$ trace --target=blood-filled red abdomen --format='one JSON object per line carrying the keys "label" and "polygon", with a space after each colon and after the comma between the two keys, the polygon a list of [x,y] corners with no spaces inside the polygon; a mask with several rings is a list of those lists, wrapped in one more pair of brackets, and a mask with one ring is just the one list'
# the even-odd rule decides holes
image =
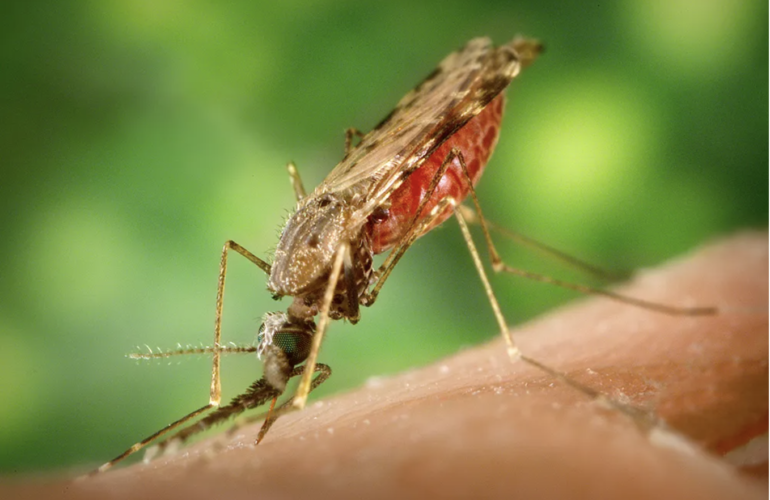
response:
{"label": "blood-filled red abdomen", "polygon": [[[497,142],[504,104],[504,95],[500,94],[477,115],[436,150],[419,169],[412,173],[390,197],[390,205],[386,217],[378,222],[370,224],[372,235],[372,249],[375,254],[386,251],[395,246],[407,231],[430,184],[444,160],[453,148],[459,149],[462,153],[474,185],[477,183]],[[469,187],[461,168],[459,160],[454,158],[420,216],[421,219],[427,216],[441,199],[451,196],[459,203],[465,199],[469,193]],[[453,214],[449,208],[441,214],[425,231],[429,231]]]}

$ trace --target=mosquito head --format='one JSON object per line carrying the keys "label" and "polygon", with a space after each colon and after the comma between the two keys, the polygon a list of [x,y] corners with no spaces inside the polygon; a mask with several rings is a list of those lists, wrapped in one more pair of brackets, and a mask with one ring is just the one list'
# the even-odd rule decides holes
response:
{"label": "mosquito head", "polygon": [[265,313],[257,338],[257,354],[260,359],[267,360],[270,351],[277,347],[285,357],[287,361],[292,367],[304,362],[309,354],[315,329],[315,323],[311,320],[305,321],[293,320],[286,314],[282,312]]}
{"label": "mosquito head", "polygon": [[274,294],[296,296],[312,291],[322,286],[331,268],[335,252],[344,234],[345,222],[350,215],[351,210],[346,202],[333,194],[329,193],[320,195],[311,195],[303,205],[289,220],[283,230],[276,250],[269,280],[268,287]]}

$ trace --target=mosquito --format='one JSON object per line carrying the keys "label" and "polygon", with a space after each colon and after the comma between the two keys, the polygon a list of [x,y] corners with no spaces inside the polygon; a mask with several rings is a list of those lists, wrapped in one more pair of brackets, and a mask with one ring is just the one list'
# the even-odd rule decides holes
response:
{"label": "mosquito", "polygon": [[[281,413],[304,407],[309,393],[330,377],[331,369],[317,360],[321,343],[331,320],[359,321],[361,306],[371,306],[402,256],[417,239],[454,215],[458,222],[512,361],[523,361],[597,399],[603,395],[576,382],[564,374],[522,353],[515,343],[489,281],[468,226],[469,221],[480,224],[494,271],[520,275],[589,294],[596,294],[663,313],[694,315],[716,313],[713,308],[676,308],[619,295],[608,291],[569,283],[513,268],[504,263],[494,246],[474,188],[497,143],[505,100],[504,92],[512,80],[538,57],[543,47],[537,40],[520,37],[496,48],[488,38],[473,39],[458,51],[449,55],[372,130],[365,134],[353,129],[347,130],[344,158],[312,193],[307,194],[295,165],[287,165],[297,203],[296,210],[285,224],[271,265],[233,241],[227,241],[222,249],[216,305],[213,347],[136,355],[145,359],[193,352],[210,353],[213,357],[209,403],[179,419],[136,444],[92,473],[103,472],[161,437],[209,411],[214,411],[156,445],[158,451],[241,413],[270,402],[270,407],[257,439],[258,444]],[[252,262],[268,275],[267,289],[277,298],[293,298],[286,311],[265,313],[255,346],[243,347],[221,345],[221,326],[228,253],[232,250]],[[225,406],[221,406],[220,355],[232,352],[256,352],[264,365],[263,376]],[[295,395],[276,409],[275,405],[292,377],[302,376]],[[390,251],[375,271],[372,256]],[[617,409],[638,418],[630,407],[609,401]],[[459,205],[470,195],[473,209]]]}

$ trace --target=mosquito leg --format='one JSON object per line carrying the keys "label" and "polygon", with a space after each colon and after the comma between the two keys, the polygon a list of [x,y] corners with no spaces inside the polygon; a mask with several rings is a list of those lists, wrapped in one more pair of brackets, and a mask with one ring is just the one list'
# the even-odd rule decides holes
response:
{"label": "mosquito leg", "polygon": [[295,164],[292,162],[287,163],[287,169],[289,173],[292,186],[295,193],[295,197],[297,202],[299,202],[306,197],[306,192],[300,176]]}
{"label": "mosquito leg", "polygon": [[[493,262],[503,263],[491,243],[491,238],[483,217],[462,153],[454,148],[447,156],[429,185],[410,228],[394,250],[389,256],[378,271],[380,278],[366,298],[370,305],[395,265],[409,246],[451,205],[458,220],[464,237],[471,253],[474,262],[487,294],[502,335],[507,345],[507,352],[512,360],[519,359],[595,399],[604,401],[610,406],[627,415],[631,416],[637,424],[648,428],[655,423],[653,418],[640,410],[609,399],[597,391],[581,384],[568,376],[537,361],[522,354],[516,345],[508,329],[507,324],[490,284],[477,249],[474,244],[468,227],[454,200],[450,198],[442,199],[422,222],[418,223],[417,220],[451,161],[457,157],[467,180],[486,239],[489,244]],[[577,286],[578,290],[590,293],[591,288]],[[639,305],[638,302],[647,303],[636,299],[624,300]],[[594,293],[616,295],[599,290]]]}
{"label": "mosquito leg", "polygon": [[[481,279],[492,308],[503,338],[506,343],[508,355],[512,361],[520,360],[549,375],[595,400],[600,401],[613,408],[629,416],[641,427],[647,429],[657,425],[655,418],[642,410],[623,404],[608,398],[599,392],[578,382],[567,375],[521,353],[512,336],[483,266],[479,253],[473,241],[467,224],[457,206],[454,199],[448,197],[440,200],[430,213],[419,225],[414,234],[419,235],[424,228],[430,227],[434,220],[442,215],[445,209],[452,207],[457,218],[464,238],[471,254],[474,264]],[[409,246],[417,236],[413,236],[412,240],[403,243]]]}
{"label": "mosquito leg", "polygon": [[210,403],[214,406],[219,406],[221,399],[220,365],[221,355],[220,348],[221,346],[221,327],[223,308],[223,302],[227,264],[227,260],[228,250],[234,250],[256,265],[266,273],[270,274],[271,266],[232,240],[227,240],[224,245],[221,256],[216,303],[215,326],[213,350],[212,373],[210,391]]}
{"label": "mosquito leg", "polygon": [[[356,283],[351,255],[351,251],[346,251],[343,262],[343,277],[347,291],[356,290]],[[347,310],[345,314],[347,320],[352,324],[356,324],[360,320],[359,297],[355,293],[347,293]]]}
{"label": "mosquito leg", "polygon": [[598,295],[607,297],[623,303],[666,314],[692,316],[717,314],[718,310],[716,307],[679,307],[666,305],[626,296],[602,289],[573,283],[560,280],[536,273],[509,266],[500,257],[492,241],[490,233],[463,157],[460,151],[453,150],[460,163],[466,181],[470,187],[469,193],[472,199],[490,256],[493,270],[497,273],[504,272],[524,277],[528,279],[558,286],[562,288],[573,290],[588,295]]}
{"label": "mosquito leg", "polygon": [[455,209],[455,214],[475,266],[480,277],[502,334],[507,346],[507,352],[511,361],[520,360],[546,373],[569,386],[606,405],[632,418],[641,429],[648,430],[660,424],[654,416],[644,411],[629,405],[624,404],[607,397],[596,390],[582,384],[565,374],[523,354],[515,343],[508,327],[481,261],[480,255],[474,243],[468,226],[463,216],[459,210]]}
{"label": "mosquito leg", "polygon": [[516,344],[512,336],[483,266],[479,253],[473,241],[467,224],[457,206],[454,199],[448,197],[441,200],[433,209],[427,218],[420,224],[421,228],[429,227],[436,218],[441,216],[442,212],[448,207],[452,207],[472,257],[474,264],[481,279],[492,308],[503,338],[507,346],[507,353],[512,361],[520,360],[546,373],[569,386],[585,394],[595,400],[600,401],[616,410],[629,416],[642,428],[647,429],[659,424],[655,418],[646,412],[610,399],[599,392],[578,382],[567,375],[523,354]]}
{"label": "mosquito leg", "polygon": [[97,469],[88,474],[92,476],[106,471],[129,456],[144,448],[150,443],[159,437],[177,428],[207,411],[216,405],[210,403],[202,407],[177,420],[132,446],[115,458],[102,465]]}
{"label": "mosquito leg", "polygon": [[445,209],[451,207],[458,219],[462,231],[470,250],[472,258],[482,281],[500,329],[502,335],[507,345],[508,354],[512,360],[520,358],[521,354],[512,337],[508,329],[507,324],[500,307],[489,282],[478,252],[470,236],[470,232],[464,219],[460,213],[456,208],[457,204],[453,198],[448,197],[440,200],[427,217],[416,227],[414,231],[410,231],[412,238],[403,243],[404,248],[410,246],[420,233],[422,229],[431,225],[435,219],[441,216]]}
{"label": "mosquito leg", "polygon": [[207,352],[211,352],[213,357],[210,391],[210,399],[208,404],[172,423],[148,437],[132,446],[116,458],[106,463],[90,474],[94,474],[105,471],[137,451],[142,449],[159,437],[175,429],[211,409],[219,406],[221,399],[220,361],[222,352],[230,349],[221,345],[221,326],[225,280],[227,264],[227,252],[231,249],[241,254],[269,274],[270,270],[270,265],[263,261],[241,246],[230,239],[224,245],[221,258],[216,304],[214,344],[211,349],[203,349]]}
{"label": "mosquito leg", "polygon": [[[460,210],[454,209],[456,217],[478,273],[481,279],[507,347],[508,356],[513,360],[520,359],[526,363],[550,375],[569,386],[574,388],[595,400],[600,401],[614,409],[629,416],[641,429],[648,430],[662,424],[652,414],[614,400],[589,387],[578,382],[567,375],[523,354],[515,344],[485,271],[478,251],[474,243],[468,226]],[[631,298],[605,291],[557,281],[547,277],[524,272],[528,278],[530,274],[540,277],[540,281],[552,282],[571,289],[591,293],[609,296],[624,302],[661,312],[676,314],[715,314],[716,308],[694,308],[688,309],[671,307]],[[470,192],[490,251],[494,269],[505,271],[511,269],[503,263],[492,244],[490,235],[482,214],[481,209],[461,152],[457,151],[457,155],[470,188]]]}
{"label": "mosquito leg", "polygon": [[345,133],[345,151],[344,156],[347,157],[350,153],[356,146],[352,146],[353,137],[356,136],[362,139],[365,135],[364,133],[355,128],[348,128]]}
{"label": "mosquito leg", "polygon": [[[617,281],[629,278],[627,273],[620,273],[604,269],[577,258],[542,242],[516,231],[511,230],[484,219],[483,223],[490,229],[498,232],[509,238],[517,243],[543,253],[550,257],[561,261],[590,275],[606,281]],[[461,212],[467,223],[471,224],[482,225],[480,216],[472,209],[464,205],[458,205],[457,209]]]}
{"label": "mosquito leg", "polygon": [[298,387],[292,401],[293,406],[297,409],[304,408],[310,389],[312,380],[312,376],[315,371],[316,363],[322,340],[329,323],[330,319],[329,315],[333,298],[344,262],[349,259],[350,245],[346,242],[342,242],[337,249],[334,261],[324,295],[321,308],[319,312],[320,316],[317,329],[313,337],[313,341],[309,355],[305,364],[305,369]]}
{"label": "mosquito leg", "polygon": [[[259,267],[264,272],[269,275],[271,271],[271,265],[261,259],[237,243],[229,239],[225,244],[223,250],[223,255],[226,255],[227,250],[234,250],[245,258]],[[226,256],[222,259],[226,261]],[[222,274],[221,267],[220,268],[220,274]]]}
{"label": "mosquito leg", "polygon": [[626,296],[602,289],[567,282],[509,266],[502,261],[494,245],[474,188],[462,152],[454,148],[446,157],[434,176],[418,208],[409,229],[402,238],[400,242],[388,256],[376,273],[379,278],[372,288],[362,299],[362,304],[369,306],[373,304],[379,292],[395,266],[409,246],[418,238],[423,230],[429,226],[417,223],[418,219],[452,160],[458,159],[464,176],[469,187],[469,191],[487,244],[494,272],[505,272],[525,277],[532,280],[548,283],[587,294],[606,296],[615,300],[646,309],[673,315],[712,315],[717,313],[717,309],[713,307],[672,307]]}

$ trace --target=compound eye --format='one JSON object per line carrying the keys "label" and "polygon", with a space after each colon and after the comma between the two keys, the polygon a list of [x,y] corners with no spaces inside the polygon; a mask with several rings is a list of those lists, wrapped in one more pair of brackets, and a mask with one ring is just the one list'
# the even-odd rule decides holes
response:
{"label": "compound eye", "polygon": [[312,336],[304,332],[296,332],[292,331],[286,332],[282,331],[275,334],[273,338],[273,345],[281,349],[286,355],[290,364],[295,366],[305,361],[309,355],[312,343]]}
{"label": "compound eye", "polygon": [[262,324],[257,335],[257,352],[261,360],[269,347],[276,347],[282,351],[291,365],[295,366],[306,360],[310,352],[315,325],[312,321],[304,322],[299,321],[291,322],[285,313],[269,313],[264,316]]}

